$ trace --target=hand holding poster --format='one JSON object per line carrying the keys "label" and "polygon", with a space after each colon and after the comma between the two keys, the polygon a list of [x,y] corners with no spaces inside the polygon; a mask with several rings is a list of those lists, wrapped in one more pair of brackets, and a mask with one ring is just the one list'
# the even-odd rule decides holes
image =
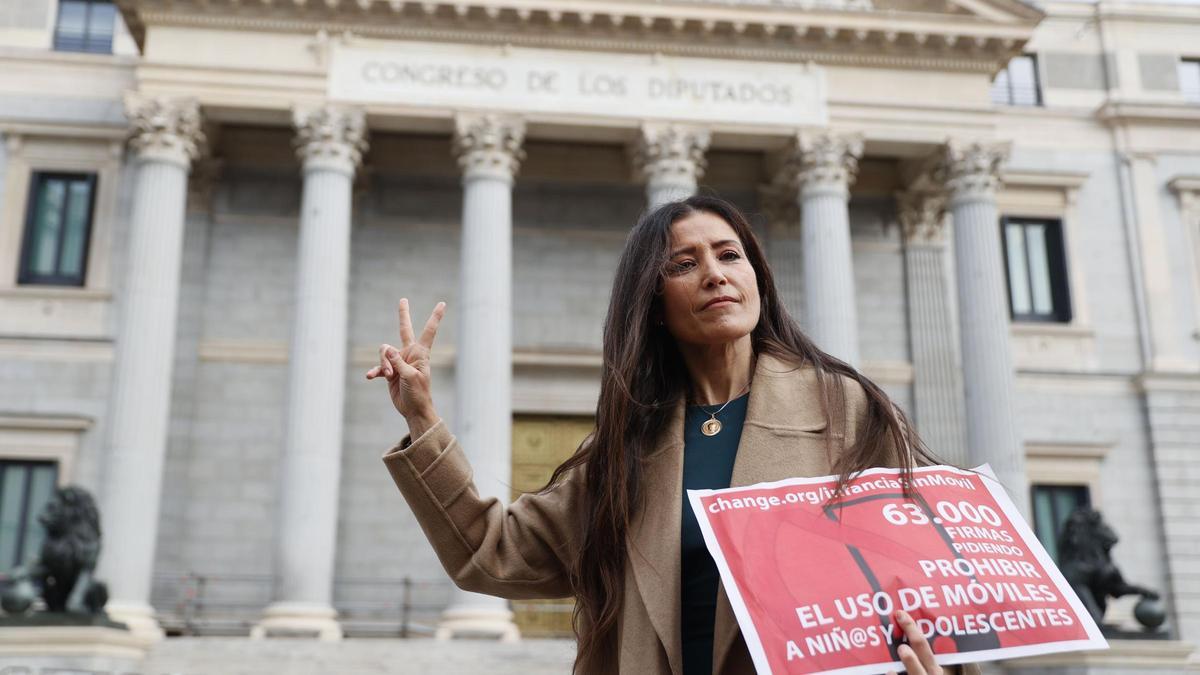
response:
{"label": "hand holding poster", "polygon": [[931,644],[940,664],[957,664],[1062,651],[1108,648],[1097,626],[986,466],[973,471],[937,466],[914,469],[912,499],[904,497],[897,469],[872,469],[857,475],[838,499],[830,503],[837,477],[801,478],[721,490],[689,490],[689,497],[759,673],[820,673],[863,674],[903,668],[896,653],[904,632],[892,622],[896,610],[908,611]]}

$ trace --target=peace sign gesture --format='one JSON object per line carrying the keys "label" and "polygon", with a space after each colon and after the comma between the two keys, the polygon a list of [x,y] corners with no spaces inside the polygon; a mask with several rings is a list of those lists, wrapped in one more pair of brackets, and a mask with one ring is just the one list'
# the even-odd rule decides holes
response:
{"label": "peace sign gesture", "polygon": [[384,343],[379,348],[380,363],[365,373],[368,380],[382,376],[386,378],[391,399],[395,407],[408,421],[412,437],[416,438],[425,429],[437,422],[439,418],[434,408],[431,391],[430,354],[439,324],[445,313],[445,302],[439,302],[428,319],[419,338],[414,337],[407,298],[400,298],[398,309],[400,348]]}

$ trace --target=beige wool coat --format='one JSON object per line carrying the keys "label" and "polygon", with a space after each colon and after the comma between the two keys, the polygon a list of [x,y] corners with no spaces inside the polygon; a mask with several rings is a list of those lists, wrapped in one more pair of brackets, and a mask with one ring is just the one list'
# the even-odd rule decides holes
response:
{"label": "beige wool coat", "polygon": [[[461,589],[514,599],[570,597],[568,570],[587,522],[583,504],[582,473],[575,471],[548,493],[523,495],[509,505],[478,496],[466,455],[443,421],[414,440],[406,437],[383,456],[384,463],[419,522],[448,574]],[[619,623],[619,649],[611,665],[596,668],[596,672],[680,675],[682,671],[680,604],[681,532],[684,403],[678,401],[672,421],[657,442],[644,474],[646,500],[629,533],[622,611]],[[851,443],[867,409],[866,395],[857,383],[846,379],[846,429],[828,429],[814,371],[763,353],[758,359],[730,486],[831,474],[826,433]],[[723,587],[718,588],[714,635],[714,673],[721,675],[752,675],[755,670]]]}

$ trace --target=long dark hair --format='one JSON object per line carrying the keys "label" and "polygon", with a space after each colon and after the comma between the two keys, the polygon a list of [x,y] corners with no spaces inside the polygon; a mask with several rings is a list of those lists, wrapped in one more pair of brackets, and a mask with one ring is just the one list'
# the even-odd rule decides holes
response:
{"label": "long dark hair", "polygon": [[[595,427],[572,456],[553,472],[547,490],[579,466],[584,473],[587,521],[570,575],[576,598],[574,624],[579,643],[575,672],[601,672],[615,669],[618,618],[621,608],[626,559],[626,536],[643,497],[643,463],[689,385],[688,375],[674,339],[664,327],[655,325],[654,317],[661,313],[659,290],[664,280],[672,225],[689,214],[706,211],[725,220],[735,231],[756,274],[762,314],[751,335],[754,354],[766,352],[814,368],[831,431],[845,425],[843,375],[860,383],[869,401],[865,424],[852,447],[831,449],[840,489],[855,471],[896,462],[909,479],[914,461],[935,461],[904,416],[881,389],[848,364],[823,352],[804,334],[782,305],[764,252],[747,219],[732,204],[711,196],[695,196],[663,205],[644,214],[628,235],[615,275],[603,335],[603,364]],[[895,452],[894,448],[909,448],[910,452]]]}

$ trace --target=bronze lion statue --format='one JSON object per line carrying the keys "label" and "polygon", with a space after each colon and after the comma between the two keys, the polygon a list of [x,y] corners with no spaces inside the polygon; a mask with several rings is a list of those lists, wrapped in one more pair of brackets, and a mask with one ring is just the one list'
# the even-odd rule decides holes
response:
{"label": "bronze lion statue", "polygon": [[[91,495],[82,488],[71,486],[58,489],[40,514],[38,519],[46,531],[38,558],[24,569],[18,568],[12,576],[14,582],[29,581],[39,590],[49,612],[96,615],[101,614],[108,598],[107,587],[93,577],[100,550],[101,537],[99,512]],[[16,582],[6,594],[5,610],[28,606],[27,598],[13,597],[16,588],[23,585]]]}
{"label": "bronze lion statue", "polygon": [[1108,599],[1133,594],[1139,594],[1146,598],[1158,599],[1158,592],[1126,582],[1111,557],[1111,549],[1120,540],[1115,532],[1104,520],[1099,511],[1088,507],[1079,507],[1067,518],[1059,535],[1058,544],[1061,571],[1086,608],[1099,625],[1102,621],[1108,604]]}

